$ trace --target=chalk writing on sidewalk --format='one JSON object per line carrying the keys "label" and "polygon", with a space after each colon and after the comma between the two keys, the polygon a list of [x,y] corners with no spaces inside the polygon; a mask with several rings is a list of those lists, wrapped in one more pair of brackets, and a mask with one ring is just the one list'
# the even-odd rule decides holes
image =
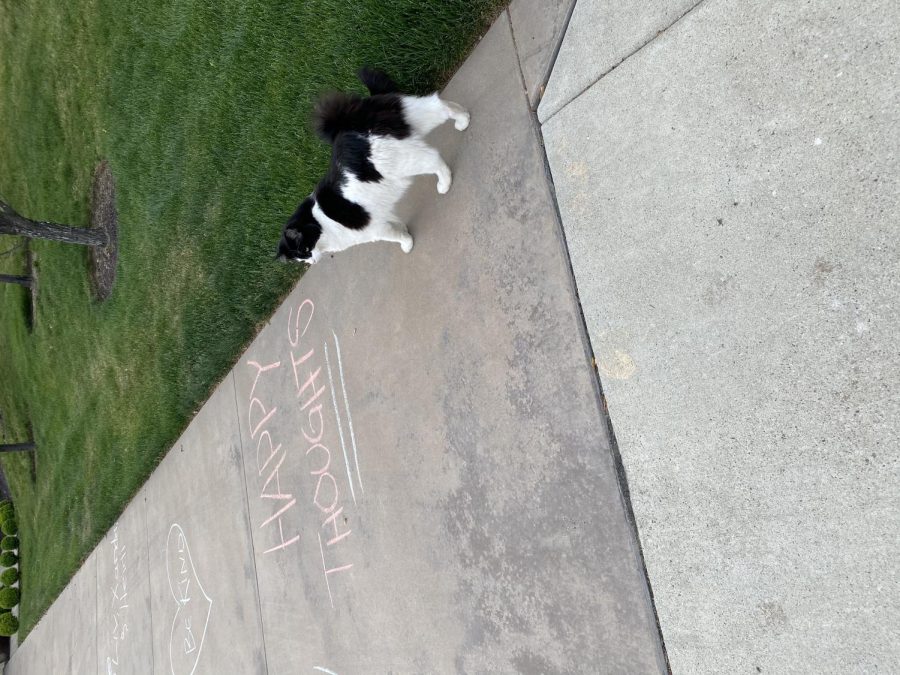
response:
{"label": "chalk writing on sidewalk", "polygon": [[107,675],[115,675],[120,663],[120,652],[128,632],[128,592],[126,554],[125,544],[120,540],[118,523],[111,530],[109,542],[113,566],[113,584],[110,590],[109,602],[111,609],[107,636],[108,640],[108,652],[106,660]]}
{"label": "chalk writing on sidewalk", "polygon": [[202,587],[191,556],[186,536],[180,525],[173,523],[170,527],[166,543],[166,570],[171,593],[177,605],[177,609],[173,618],[169,643],[170,666],[172,675],[192,675],[196,668],[202,649],[211,613],[212,601]]}
{"label": "chalk writing on sidewalk", "polygon": [[[334,339],[334,347],[337,358],[339,380],[343,397],[344,409],[348,427],[350,440],[352,444],[356,477],[356,481],[363,492],[359,469],[358,452],[352,421],[342,364],[340,345],[336,333],[332,330],[332,335]],[[339,437],[344,457],[351,494],[355,505],[356,499],[351,472],[351,465],[347,455],[347,450],[343,431],[342,418],[339,408],[334,383],[334,378],[329,353],[327,339],[324,346],[326,365],[334,410],[338,425]]]}
{"label": "chalk writing on sidewalk", "polygon": [[[333,580],[353,568],[348,547],[353,528],[346,508],[353,509],[363,492],[358,445],[352,418],[339,338],[332,329],[321,344],[311,329],[316,309],[310,298],[288,308],[286,350],[277,356],[246,361],[254,379],[247,400],[248,433],[254,443],[260,501],[265,504],[264,515],[256,529],[267,532],[268,538],[261,548],[264,555],[285,552],[300,541],[298,500],[308,487],[308,501],[318,514],[315,546],[322,565],[324,584],[330,603],[334,607]],[[284,478],[298,457],[305,457],[305,470],[312,480],[305,484],[290,486]],[[278,415],[286,415],[297,424],[297,432],[288,437],[275,438]],[[282,389],[285,377],[291,382],[289,395],[296,400],[291,406],[275,405],[275,401],[285,393]],[[333,456],[332,450],[334,442],[339,442],[341,452]],[[334,412],[334,428],[330,427],[330,412]],[[290,369],[282,374],[282,367]]]}
{"label": "chalk writing on sidewalk", "polygon": [[249,397],[248,410],[248,422],[251,439],[256,441],[256,462],[259,478],[266,476],[259,493],[260,500],[272,502],[272,513],[265,518],[259,527],[271,531],[276,531],[274,543],[263,550],[266,555],[285,549],[299,541],[299,533],[291,535],[297,526],[286,525],[289,513],[297,501],[292,492],[283,488],[280,473],[281,468],[287,456],[287,451],[281,442],[276,443],[269,428],[278,411],[278,407],[265,400],[263,391],[266,387],[260,386],[262,377],[270,378],[281,368],[281,360],[261,365],[258,361],[248,361],[247,365],[256,371]]}
{"label": "chalk writing on sidewalk", "polygon": [[[347,562],[350,553],[347,549],[352,529],[349,524],[349,516],[344,514],[340,483],[332,471],[332,452],[323,442],[325,431],[322,398],[326,388],[321,379],[322,365],[310,338],[305,339],[316,308],[311,299],[306,299],[295,310],[291,308],[288,318],[288,341],[297,402],[300,413],[300,430],[307,447],[305,454],[310,475],[316,479],[312,502],[323,519],[316,535],[326,588],[331,606],[334,607],[332,576],[352,570],[353,562]],[[352,501],[357,503],[347,451],[328,350],[327,341],[323,347],[330,391]]]}

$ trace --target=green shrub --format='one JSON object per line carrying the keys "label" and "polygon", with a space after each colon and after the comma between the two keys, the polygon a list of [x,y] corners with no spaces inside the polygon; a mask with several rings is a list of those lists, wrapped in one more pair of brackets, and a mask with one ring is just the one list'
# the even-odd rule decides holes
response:
{"label": "green shrub", "polygon": [[0,525],[0,531],[5,535],[16,535],[18,531],[17,521],[14,516],[4,521]]}
{"label": "green shrub", "polygon": [[17,536],[4,536],[0,541],[0,550],[4,551],[8,551],[13,550],[18,548],[19,541]]}
{"label": "green shrub", "polygon": [[12,586],[19,578],[19,573],[17,569],[13,568],[9,568],[0,573],[0,582],[7,586]]}
{"label": "green shrub", "polygon": [[0,589],[0,607],[10,609],[14,607],[19,603],[20,597],[20,593],[18,588],[3,587],[5,588]]}
{"label": "green shrub", "polygon": [[0,566],[7,567],[11,567],[17,564],[18,560],[18,556],[12,551],[3,551],[0,555]]}
{"label": "green shrub", "polygon": [[0,523],[4,522],[8,519],[14,517],[14,508],[10,502],[6,501],[0,508]]}
{"label": "green shrub", "polygon": [[18,620],[10,611],[0,615],[0,636],[12,636],[17,632],[19,625]]}

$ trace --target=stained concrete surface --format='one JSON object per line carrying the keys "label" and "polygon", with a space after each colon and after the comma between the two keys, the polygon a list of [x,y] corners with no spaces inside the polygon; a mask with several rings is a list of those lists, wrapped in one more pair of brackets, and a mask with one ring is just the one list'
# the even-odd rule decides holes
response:
{"label": "stained concrete surface", "polygon": [[670,26],[697,4],[699,0],[643,0],[615,3],[604,0],[577,0],[573,13],[550,78],[538,108],[538,117],[544,122],[630,54]]}
{"label": "stained concrete surface", "polygon": [[657,609],[674,673],[771,672],[900,672],[897,631],[900,608],[898,456],[900,289],[898,174],[900,111],[897,39],[900,5],[883,0],[862,5],[831,1],[812,4],[707,0],[553,117],[543,129],[578,287],[629,484]]}
{"label": "stained concrete surface", "polygon": [[513,0],[509,7],[509,18],[511,23],[527,95],[532,107],[537,107],[548,79],[565,31],[570,14],[575,4],[575,0]]}
{"label": "stained concrete surface", "polygon": [[[446,96],[471,108],[473,123],[464,135],[445,127],[434,138],[456,175],[449,195],[437,196],[432,179],[419,180],[407,205],[417,248],[407,257],[393,244],[366,245],[327,259],[308,273],[173,447],[114,530],[93,555],[94,591],[108,598],[100,580],[116,579],[112,540],[133,536],[135,522],[145,519],[146,591],[134,584],[136,599],[148,604],[153,672],[526,672],[665,672],[665,661],[636,542],[620,489],[541,155],[507,13],[502,15],[448,87]],[[44,672],[28,654],[76,653],[82,626],[62,621],[66,607],[57,603],[13,658],[13,672]],[[109,648],[109,613],[96,626],[103,636],[101,655],[93,647],[80,657],[91,671]],[[147,629],[135,624],[134,654],[145,648]]]}

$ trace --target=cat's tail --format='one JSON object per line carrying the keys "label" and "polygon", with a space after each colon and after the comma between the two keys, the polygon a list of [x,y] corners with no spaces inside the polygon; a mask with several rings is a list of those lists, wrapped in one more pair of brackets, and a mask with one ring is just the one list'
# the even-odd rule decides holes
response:
{"label": "cat's tail", "polygon": [[364,67],[358,73],[358,77],[368,89],[372,95],[395,93],[399,92],[399,87],[390,77],[383,72],[372,68]]}
{"label": "cat's tail", "polygon": [[[363,101],[359,96],[340,93],[333,93],[322,97],[315,106],[313,117],[313,125],[316,133],[324,140],[332,145],[337,135],[342,132],[351,130],[364,131],[371,122],[363,106]],[[383,72],[364,67],[357,75],[373,96],[398,92],[398,86]]]}
{"label": "cat's tail", "polygon": [[318,136],[330,144],[333,143],[338,134],[349,129],[353,129],[355,120],[359,115],[360,98],[340,93],[334,93],[322,97],[316,104],[313,114],[313,126]]}

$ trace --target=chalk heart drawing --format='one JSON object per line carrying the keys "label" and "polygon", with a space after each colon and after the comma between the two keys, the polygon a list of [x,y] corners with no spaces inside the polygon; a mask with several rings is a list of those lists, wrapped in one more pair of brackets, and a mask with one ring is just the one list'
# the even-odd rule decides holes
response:
{"label": "chalk heart drawing", "polygon": [[172,675],[192,675],[196,669],[202,649],[211,612],[212,600],[205,592],[197,575],[184,531],[176,522],[170,527],[166,543],[166,567],[169,586],[177,607],[172,624],[169,645],[170,666]]}

